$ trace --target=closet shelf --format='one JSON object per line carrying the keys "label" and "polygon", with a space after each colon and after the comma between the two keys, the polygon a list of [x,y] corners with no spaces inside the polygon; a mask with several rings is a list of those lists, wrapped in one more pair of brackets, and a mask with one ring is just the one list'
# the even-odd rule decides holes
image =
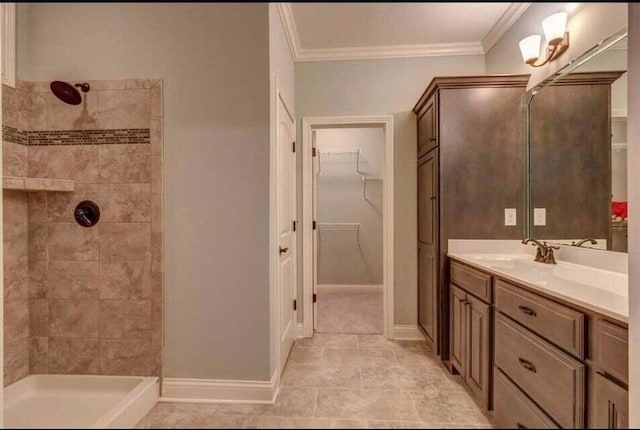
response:
{"label": "closet shelf", "polygon": [[322,168],[322,163],[321,161],[322,155],[328,156],[337,155],[356,155],[356,173],[361,175],[364,173],[359,170],[360,148],[356,148],[354,149],[346,149],[330,150],[318,151],[318,170],[317,175],[321,174]]}
{"label": "closet shelf", "polygon": [[367,183],[370,182],[381,183],[383,182],[383,178],[369,177],[367,177],[363,175],[362,178],[363,185],[362,192],[362,197],[364,200],[368,200],[366,196]]}
{"label": "closet shelf", "polygon": [[[359,246],[359,232],[361,228],[361,223],[318,223],[318,227],[319,233],[324,230],[325,231],[356,231],[356,242]],[[318,241],[320,244],[320,234],[318,234]]]}
{"label": "closet shelf", "polygon": [[43,178],[15,177],[3,176],[3,189],[8,190],[15,190],[27,192],[47,191],[60,192],[73,192],[75,189],[75,181],[58,179]]}

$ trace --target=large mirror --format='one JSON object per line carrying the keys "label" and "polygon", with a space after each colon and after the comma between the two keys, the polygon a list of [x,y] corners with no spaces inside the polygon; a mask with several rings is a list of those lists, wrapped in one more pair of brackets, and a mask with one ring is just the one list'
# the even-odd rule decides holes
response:
{"label": "large mirror", "polygon": [[527,100],[528,160],[528,236],[562,244],[595,248],[621,252],[627,251],[627,85],[627,56],[626,31],[621,31],[584,54],[529,92]]}

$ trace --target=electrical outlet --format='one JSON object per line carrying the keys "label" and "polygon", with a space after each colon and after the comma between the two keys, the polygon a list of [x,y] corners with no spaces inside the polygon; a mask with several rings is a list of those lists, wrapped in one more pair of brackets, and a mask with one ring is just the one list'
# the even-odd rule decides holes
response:
{"label": "electrical outlet", "polygon": [[534,208],[534,215],[533,213],[534,221],[534,226],[545,226],[546,224],[546,208]]}
{"label": "electrical outlet", "polygon": [[505,208],[505,226],[516,226],[517,224],[517,210],[514,208]]}

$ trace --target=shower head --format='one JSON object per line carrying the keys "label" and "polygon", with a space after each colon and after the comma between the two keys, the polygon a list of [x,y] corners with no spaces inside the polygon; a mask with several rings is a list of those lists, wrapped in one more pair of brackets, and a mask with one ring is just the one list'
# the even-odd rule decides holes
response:
{"label": "shower head", "polygon": [[80,88],[80,89],[84,94],[90,90],[90,86],[88,83],[76,84],[71,84],[66,82],[60,81],[54,81],[50,83],[50,88],[54,95],[62,101],[68,104],[75,105],[79,105],[82,101],[82,97],[80,93],[76,87]]}

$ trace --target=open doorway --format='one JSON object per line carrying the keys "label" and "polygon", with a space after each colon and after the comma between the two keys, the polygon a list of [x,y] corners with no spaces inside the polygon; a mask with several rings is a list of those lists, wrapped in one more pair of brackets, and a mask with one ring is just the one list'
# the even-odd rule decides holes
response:
{"label": "open doorway", "polygon": [[303,122],[303,225],[308,226],[303,233],[303,322],[305,338],[314,333],[382,334],[393,338],[393,165],[392,116],[378,117],[305,118]]}

